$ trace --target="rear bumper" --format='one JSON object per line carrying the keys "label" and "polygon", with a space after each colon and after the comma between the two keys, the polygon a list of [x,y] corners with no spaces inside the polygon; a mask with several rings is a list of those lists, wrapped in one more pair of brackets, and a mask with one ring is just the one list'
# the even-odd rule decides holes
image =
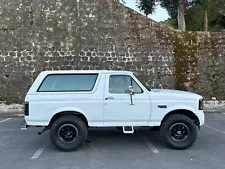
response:
{"label": "rear bumper", "polygon": [[28,130],[26,129],[30,126],[28,125],[27,125],[26,121],[24,120],[26,119],[24,119],[21,125],[21,130]]}
{"label": "rear bumper", "polygon": [[49,120],[37,119],[31,118],[31,116],[25,116],[25,121],[28,126],[48,126],[50,121]]}

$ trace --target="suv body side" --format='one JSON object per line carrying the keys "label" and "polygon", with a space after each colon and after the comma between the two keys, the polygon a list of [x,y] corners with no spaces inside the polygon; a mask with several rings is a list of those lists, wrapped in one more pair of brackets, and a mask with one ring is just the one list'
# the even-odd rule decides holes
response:
{"label": "suv body side", "polygon": [[[26,95],[25,101],[29,102],[29,116],[25,116],[25,118],[27,125],[40,126],[48,126],[53,116],[61,112],[80,113],[84,115],[87,120],[89,126],[103,127],[104,126],[160,126],[162,121],[167,114],[176,111],[184,110],[196,115],[199,120],[199,125],[204,125],[204,115],[203,110],[199,110],[198,103],[202,97],[196,94],[185,92],[165,90],[162,91],[158,89],[149,91],[144,87],[138,79],[134,76],[132,72],[122,71],[46,71],[48,72],[43,72],[39,75]],[[91,91],[65,92],[38,92],[39,87],[47,76],[53,74],[88,74],[92,73],[99,74]],[[123,92],[110,92],[110,77],[115,77],[126,76],[132,80],[142,91],[133,95],[133,99],[134,105],[131,105],[130,94]],[[116,87],[121,88],[117,83]]]}

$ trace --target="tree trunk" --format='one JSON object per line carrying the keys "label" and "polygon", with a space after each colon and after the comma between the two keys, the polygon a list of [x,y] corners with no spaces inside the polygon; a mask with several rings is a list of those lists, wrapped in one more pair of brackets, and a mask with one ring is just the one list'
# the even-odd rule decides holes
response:
{"label": "tree trunk", "polygon": [[178,17],[177,15],[178,23],[178,29],[184,31],[186,30],[185,19],[184,15],[185,11],[185,0],[179,0],[178,3]]}
{"label": "tree trunk", "polygon": [[208,29],[208,21],[207,10],[205,10],[204,13],[204,31],[206,31],[207,33]]}

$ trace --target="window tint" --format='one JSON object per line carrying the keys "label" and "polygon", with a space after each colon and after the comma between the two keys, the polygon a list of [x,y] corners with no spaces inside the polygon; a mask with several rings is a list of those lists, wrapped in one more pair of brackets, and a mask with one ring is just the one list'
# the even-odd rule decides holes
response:
{"label": "window tint", "polygon": [[135,94],[142,93],[143,93],[142,89],[140,87],[130,76],[126,75],[111,75],[109,79],[109,93],[113,93],[120,94],[129,93],[128,88],[129,90],[129,86],[133,86],[134,92]]}
{"label": "window tint", "polygon": [[98,75],[96,74],[58,74],[56,75],[48,75],[44,80],[38,90],[40,92],[60,92],[81,91],[91,91],[93,88]]}

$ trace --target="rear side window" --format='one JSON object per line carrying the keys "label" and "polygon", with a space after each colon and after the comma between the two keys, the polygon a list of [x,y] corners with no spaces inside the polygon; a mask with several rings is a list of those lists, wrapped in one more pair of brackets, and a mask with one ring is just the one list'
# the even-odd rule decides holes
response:
{"label": "rear side window", "polygon": [[98,74],[55,74],[51,75],[48,75],[43,81],[38,90],[38,92],[71,92],[88,91],[92,91],[94,87]]}

